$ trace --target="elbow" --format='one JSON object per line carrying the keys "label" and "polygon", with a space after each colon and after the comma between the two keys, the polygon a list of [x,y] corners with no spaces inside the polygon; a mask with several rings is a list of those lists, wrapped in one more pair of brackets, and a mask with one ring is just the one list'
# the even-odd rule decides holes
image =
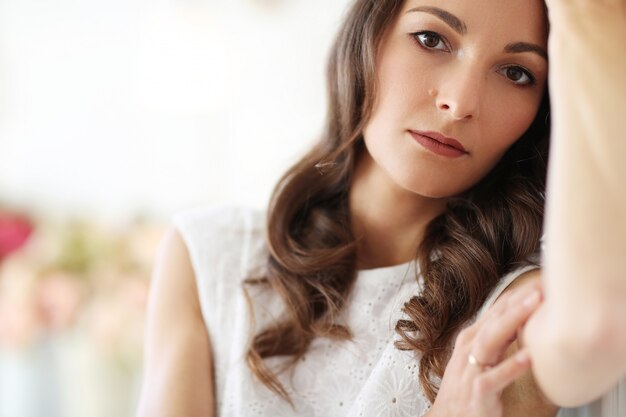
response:
{"label": "elbow", "polygon": [[566,323],[551,328],[543,345],[542,350],[551,352],[540,365],[541,369],[535,369],[538,382],[547,398],[561,407],[577,407],[588,403],[600,397],[612,387],[626,371],[626,336],[623,331],[625,323],[619,323],[614,314],[603,308],[595,311],[584,311],[584,317],[570,317]]}
{"label": "elbow", "polygon": [[595,303],[579,309],[577,314],[566,319],[567,323],[562,323],[562,331],[556,333],[560,347],[566,351],[575,363],[595,363],[599,365],[606,363],[616,367],[619,361],[624,362],[626,350],[626,334],[624,330],[626,326],[626,293],[625,296],[611,299],[600,299]]}
{"label": "elbow", "polygon": [[558,331],[543,348],[551,350],[551,359],[547,359],[552,363],[547,364],[543,363],[540,369],[535,369],[535,375],[544,394],[551,402],[561,407],[577,407],[588,403],[596,399],[602,393],[593,388],[595,384],[588,378],[590,369],[598,358],[593,356],[592,341],[581,339],[580,335],[573,335]]}

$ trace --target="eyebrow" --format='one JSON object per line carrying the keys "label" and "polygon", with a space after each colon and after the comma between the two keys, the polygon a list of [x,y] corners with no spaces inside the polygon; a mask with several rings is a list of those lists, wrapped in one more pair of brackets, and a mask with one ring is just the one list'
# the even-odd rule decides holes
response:
{"label": "eyebrow", "polygon": [[518,42],[510,44],[505,46],[504,51],[508,53],[516,53],[531,52],[535,53],[539,55],[547,61],[548,59],[548,55],[545,49],[535,44],[528,43],[524,42]]}
{"label": "eyebrow", "polygon": [[442,9],[435,7],[422,6],[408,10],[407,13],[414,12],[424,12],[432,14],[438,17],[446,23],[453,29],[460,34],[464,36],[467,32],[466,24],[457,17],[450,13]]}
{"label": "eyebrow", "polygon": [[[467,32],[467,26],[462,20],[449,12],[436,7],[426,6],[420,6],[408,10],[407,13],[416,12],[425,12],[434,15],[442,20],[455,31],[461,35],[465,35]],[[548,59],[548,55],[545,49],[535,44],[524,42],[515,42],[505,46],[504,51],[508,53],[516,53],[531,52],[539,55],[547,61]]]}

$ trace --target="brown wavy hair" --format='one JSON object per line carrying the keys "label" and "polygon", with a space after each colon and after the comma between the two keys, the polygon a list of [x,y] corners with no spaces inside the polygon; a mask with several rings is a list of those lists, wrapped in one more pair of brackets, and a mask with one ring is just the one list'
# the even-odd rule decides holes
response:
{"label": "brown wavy hair", "polygon": [[[247,355],[248,366],[264,385],[290,402],[288,393],[276,375],[291,367],[304,355],[312,340],[318,336],[348,341],[351,337],[350,330],[335,321],[345,302],[356,278],[356,241],[352,231],[348,206],[348,195],[357,156],[363,150],[362,131],[371,114],[376,93],[375,72],[376,51],[385,31],[401,10],[404,0],[356,0],[349,10],[332,48],[327,69],[328,107],[326,124],[319,142],[282,177],[273,192],[268,211],[267,226],[267,242],[269,250],[265,274],[261,279],[248,279],[244,285],[267,285],[280,296],[285,305],[285,313],[280,320],[263,329],[253,337]],[[510,148],[492,171],[473,188],[450,200],[444,213],[431,221],[416,255],[424,281],[423,291],[408,301],[403,308],[406,318],[396,324],[397,348],[421,353],[419,379],[430,401],[434,401],[439,387],[432,377],[442,377],[456,334],[477,312],[502,275],[527,261],[538,249],[542,226],[549,129],[547,118],[549,106],[547,88],[537,115],[526,133]],[[263,359],[285,355],[288,359],[279,370],[271,370]]]}

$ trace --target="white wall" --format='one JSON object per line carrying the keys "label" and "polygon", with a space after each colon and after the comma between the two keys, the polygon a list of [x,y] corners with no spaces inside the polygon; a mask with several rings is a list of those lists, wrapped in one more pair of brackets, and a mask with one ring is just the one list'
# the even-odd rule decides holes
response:
{"label": "white wall", "polygon": [[263,206],[276,179],[319,135],[325,113],[325,67],[327,52],[349,0],[0,0],[0,203],[20,204],[48,215],[84,214],[112,218],[144,213],[167,217],[172,211],[194,205],[226,202]]}

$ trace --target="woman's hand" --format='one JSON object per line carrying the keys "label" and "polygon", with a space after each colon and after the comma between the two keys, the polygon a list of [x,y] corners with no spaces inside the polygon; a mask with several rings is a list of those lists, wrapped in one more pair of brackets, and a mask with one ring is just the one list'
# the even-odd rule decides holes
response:
{"label": "woman's hand", "polygon": [[541,288],[539,282],[533,282],[502,295],[494,305],[476,322],[461,332],[457,338],[452,356],[446,368],[438,395],[426,417],[499,417],[503,416],[502,392],[507,386],[520,377],[530,368],[530,361],[526,349],[522,349],[512,356],[504,359],[506,350],[517,337],[518,332],[541,302]]}

